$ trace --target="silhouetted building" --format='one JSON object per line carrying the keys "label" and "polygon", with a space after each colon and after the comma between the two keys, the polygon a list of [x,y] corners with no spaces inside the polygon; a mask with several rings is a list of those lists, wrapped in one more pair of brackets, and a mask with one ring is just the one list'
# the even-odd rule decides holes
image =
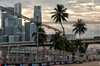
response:
{"label": "silhouetted building", "polygon": [[30,41],[33,41],[34,40],[34,36],[33,38],[32,35],[35,31],[36,32],[37,27],[36,24],[32,23],[30,25]]}
{"label": "silhouetted building", "polygon": [[[42,23],[41,12],[41,6],[34,6],[34,18],[33,19],[38,22]],[[30,26],[30,41],[33,41],[34,40],[34,36],[33,38],[32,35],[35,31],[36,32],[37,27],[35,23],[31,23]],[[40,25],[39,27],[41,27]]]}
{"label": "silhouetted building", "polygon": [[3,36],[3,31],[4,30],[0,29],[0,36]]}
{"label": "silhouetted building", "polygon": [[67,34],[66,36],[68,40],[75,40],[75,35],[71,34]]}
{"label": "silhouetted building", "polygon": [[[19,17],[15,16],[13,17],[17,19],[17,23],[16,24],[20,30],[20,36],[19,34],[20,38],[19,40],[22,41],[22,19],[21,19],[19,15]],[[21,3],[16,3],[14,6],[14,12],[19,13],[17,14],[21,14]]]}
{"label": "silhouetted building", "polygon": [[[32,23],[28,22],[25,22],[25,41],[30,41],[30,24]],[[34,28],[33,27],[33,29],[34,29]]]}
{"label": "silhouetted building", "polygon": [[9,42],[19,42],[19,36],[18,35],[12,36],[14,35],[10,36],[9,37]]}
{"label": "silhouetted building", "polygon": [[[2,10],[1,13],[1,27],[3,30],[3,35],[5,35],[5,19],[9,18],[13,18],[14,15],[8,12],[6,12]],[[14,8],[12,7],[5,7],[8,9],[12,11],[14,11]]]}
{"label": "silhouetted building", "polygon": [[0,42],[4,42],[4,37],[2,36],[0,36]]}
{"label": "silhouetted building", "polygon": [[6,35],[4,35],[3,38],[3,42],[9,42],[9,37]]}
{"label": "silhouetted building", "polygon": [[14,26],[15,26],[17,21],[16,18],[7,18],[5,21],[5,35],[9,35],[7,36],[11,35],[14,35]]}
{"label": "silhouetted building", "polygon": [[34,20],[39,21],[37,22],[42,22],[41,15],[41,6],[34,6]]}

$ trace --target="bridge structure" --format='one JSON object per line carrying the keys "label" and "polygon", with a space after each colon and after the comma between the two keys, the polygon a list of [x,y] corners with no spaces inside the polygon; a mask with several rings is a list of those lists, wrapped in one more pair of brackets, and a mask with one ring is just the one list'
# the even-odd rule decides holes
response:
{"label": "bridge structure", "polygon": [[[11,49],[11,48],[22,47],[36,47],[37,45],[35,42],[31,41],[25,41],[23,42],[10,42],[12,43],[6,42],[0,43],[0,50],[1,50],[3,54],[7,54],[8,53],[4,53],[7,51]],[[89,44],[100,44],[100,39],[97,39],[92,38],[88,39],[81,39],[83,44],[85,44],[86,48],[87,48]],[[38,45],[41,46],[46,46],[50,47],[51,45],[53,43],[48,41],[47,43],[44,43],[44,45]],[[74,40],[68,40],[71,42],[76,41]]]}
{"label": "bridge structure", "polygon": [[[70,63],[72,59],[71,56],[72,58],[72,53],[71,52],[61,51],[56,51],[48,49],[44,50],[44,49],[37,50],[39,51],[38,55],[39,53],[38,57],[41,61],[36,62],[35,59],[36,50],[37,49],[33,50],[29,47],[31,47],[35,48],[37,45],[35,42],[31,41],[26,41],[28,42],[24,41],[26,42],[19,42],[7,43],[9,42],[5,43],[0,43],[0,51],[2,51],[2,56],[9,56],[9,60],[8,58],[9,63],[12,63],[10,62],[11,60],[10,59],[16,56],[16,62],[18,63],[23,62],[23,63],[28,63],[28,60],[27,62],[25,61],[24,61],[26,58],[26,60],[30,58],[34,58],[34,61],[33,59],[31,60],[35,63],[33,64],[39,64],[41,65],[37,65],[39,66],[44,66],[42,65],[41,64],[43,64],[44,64],[44,65],[50,63],[57,64]],[[88,46],[90,44],[99,44],[100,43],[100,39],[94,39],[90,38],[92,39],[82,39],[82,42],[86,45]],[[90,54],[79,54],[79,56],[80,58],[76,60],[82,59],[80,60],[84,60],[88,57],[86,56],[91,57],[92,57],[92,61],[93,60],[93,56],[90,56],[94,54],[92,54],[88,55]],[[43,46],[41,47],[45,46],[46,47],[50,47],[52,43],[48,41],[48,42],[43,45],[39,45],[40,47]],[[57,60],[58,56],[60,58],[61,57],[61,59],[58,60],[60,61],[57,61],[58,59]],[[85,55],[84,56],[85,59],[82,58],[81,55]],[[68,40],[71,42],[76,41],[74,40]],[[24,57],[25,57],[24,59],[20,61],[19,60],[23,58]],[[26,55],[31,55],[27,57],[26,57],[25,56]],[[52,57],[52,61],[50,61],[50,57],[51,59]],[[48,56],[49,59],[47,60],[46,60]],[[28,46],[30,49],[27,49]],[[78,53],[74,54],[77,55],[78,55]],[[42,58],[45,57],[45,60]],[[56,57],[56,59],[53,58]],[[89,61],[91,58],[88,60]],[[99,57],[98,55],[97,57]],[[18,57],[20,58],[17,58]],[[31,64],[31,61],[30,62]],[[66,61],[68,62],[65,62]]]}

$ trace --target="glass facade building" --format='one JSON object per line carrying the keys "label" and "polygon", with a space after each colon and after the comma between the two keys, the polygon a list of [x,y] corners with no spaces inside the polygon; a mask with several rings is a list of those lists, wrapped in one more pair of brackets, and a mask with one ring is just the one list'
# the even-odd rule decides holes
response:
{"label": "glass facade building", "polygon": [[30,22],[26,22],[25,25],[25,41],[30,41],[30,25],[31,23]]}

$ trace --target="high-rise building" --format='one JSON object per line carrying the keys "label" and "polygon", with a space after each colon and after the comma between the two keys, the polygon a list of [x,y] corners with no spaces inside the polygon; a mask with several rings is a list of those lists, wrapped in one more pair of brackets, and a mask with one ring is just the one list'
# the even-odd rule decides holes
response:
{"label": "high-rise building", "polygon": [[75,35],[71,34],[67,34],[66,36],[68,40],[75,40]]}
{"label": "high-rise building", "polygon": [[[2,10],[1,13],[1,27],[3,30],[3,35],[5,35],[5,19],[8,18],[13,18],[14,15],[8,12],[6,12]],[[14,8],[12,7],[5,7],[8,9],[12,11],[14,11]]]}
{"label": "high-rise building", "polygon": [[[22,41],[22,34],[21,36],[22,32],[22,19],[19,17],[15,16],[13,17],[17,19],[17,24],[16,24],[20,30],[21,34],[20,32],[20,41]],[[21,14],[21,3],[16,3],[14,6],[14,12],[19,13],[17,14]]]}
{"label": "high-rise building", "polygon": [[[22,19],[9,12],[7,12],[3,10],[1,12],[1,24],[2,32],[0,29],[0,35],[3,34],[2,36],[4,36],[5,40],[5,42],[7,42],[6,39],[10,40],[11,39],[5,37],[9,36],[13,36],[16,37],[20,38],[18,40],[16,39],[13,40],[16,41],[14,40],[18,41],[22,41]],[[17,3],[13,6],[15,7],[5,7],[8,9],[17,13],[21,14],[21,3]],[[18,36],[16,36],[16,35],[17,35]],[[11,38],[12,38],[13,37],[11,37]]]}
{"label": "high-rise building", "polygon": [[18,35],[19,37],[19,41],[22,41],[22,34],[21,30],[23,30],[19,27],[21,26],[15,25],[14,28],[14,36]]}
{"label": "high-rise building", "polygon": [[34,20],[36,20],[38,22],[42,22],[41,15],[41,6],[34,6]]}
{"label": "high-rise building", "polygon": [[[22,26],[22,41],[25,41],[25,26]],[[29,30],[30,30],[30,29],[29,28]]]}
{"label": "high-rise building", "polygon": [[4,30],[0,29],[0,36],[3,36],[3,31]]}
{"label": "high-rise building", "polygon": [[10,36],[9,37],[9,42],[19,42],[19,36],[18,35],[12,36],[14,35]]}
{"label": "high-rise building", "polygon": [[17,3],[13,6],[15,6],[14,11],[15,12],[21,14],[21,3]]}
{"label": "high-rise building", "polygon": [[34,40],[34,36],[33,38],[32,35],[35,31],[36,32],[37,27],[36,24],[32,23],[30,25],[30,41],[33,41]]}
{"label": "high-rise building", "polygon": [[[17,14],[21,14],[21,3],[16,3],[14,6],[14,12],[19,13]],[[15,19],[16,17],[18,21],[17,22],[18,25],[22,26],[22,19],[20,17],[14,16]]]}
{"label": "high-rise building", "polygon": [[26,22],[25,25],[25,41],[30,41],[30,25],[31,23],[30,22]]}
{"label": "high-rise building", "polygon": [[16,24],[16,18],[7,18],[5,21],[5,34],[8,35],[14,35],[14,27]]}
{"label": "high-rise building", "polygon": [[3,36],[0,36],[0,42],[4,42],[4,40]]}
{"label": "high-rise building", "polygon": [[[41,15],[41,6],[34,6],[34,20],[41,23],[42,22]],[[36,24],[32,23],[30,25],[30,41],[33,41],[34,40],[34,36],[33,38],[32,35],[35,31],[36,32],[37,27]]]}
{"label": "high-rise building", "polygon": [[3,38],[3,42],[9,42],[8,36],[6,35],[4,35]]}

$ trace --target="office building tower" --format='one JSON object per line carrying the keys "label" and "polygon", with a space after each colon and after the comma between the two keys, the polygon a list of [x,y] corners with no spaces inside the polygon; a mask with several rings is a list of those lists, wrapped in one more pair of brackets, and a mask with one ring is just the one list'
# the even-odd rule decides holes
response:
{"label": "office building tower", "polygon": [[[1,13],[1,27],[3,30],[3,35],[5,35],[5,19],[8,18],[13,18],[14,15],[8,12],[6,12],[2,10]],[[12,7],[5,7],[8,9],[12,11],[14,11],[14,8]]]}
{"label": "office building tower", "polygon": [[0,42],[4,42],[4,40],[3,36],[0,36]]}
{"label": "office building tower", "polygon": [[[14,6],[14,12],[19,13],[17,14],[21,14],[21,3],[16,3]],[[17,16],[14,17],[17,18]]]}
{"label": "office building tower", "polygon": [[9,39],[7,35],[4,35],[3,38],[3,42],[9,42]]}
{"label": "office building tower", "polygon": [[[32,20],[34,20],[41,23],[42,22],[41,15],[41,6],[34,6],[34,19]],[[32,35],[35,31],[36,32],[37,27],[36,24],[32,23],[30,25],[30,41],[34,41],[34,38],[36,37],[32,37]]]}
{"label": "office building tower", "polygon": [[18,35],[19,37],[19,41],[22,41],[22,34],[21,30],[23,30],[19,27],[21,26],[15,25],[14,28],[14,36]]}
{"label": "office building tower", "polygon": [[32,23],[30,25],[30,41],[34,41],[34,37],[32,37],[32,35],[35,31],[36,32],[37,27],[36,24]]}
{"label": "office building tower", "polygon": [[[22,41],[25,41],[25,26],[22,26]],[[29,30],[30,30],[30,29],[29,28]]]}
{"label": "office building tower", "polygon": [[[17,19],[17,21],[16,26],[17,24],[19,28],[21,33],[20,34],[20,41],[22,41],[22,34],[21,36],[22,32],[22,19],[21,19],[19,15],[19,17],[15,16],[13,17]],[[19,13],[17,14],[21,14],[21,3],[16,3],[14,6],[14,12]]]}
{"label": "office building tower", "polygon": [[25,25],[25,41],[30,41],[30,25],[31,23],[30,22],[26,22]]}
{"label": "office building tower", "polygon": [[[14,6],[14,12],[19,13],[17,14],[21,14],[21,3],[16,3]],[[17,25],[23,26],[22,25],[22,19],[20,17],[14,16],[14,18],[17,18],[18,22],[17,20]]]}
{"label": "office building tower", "polygon": [[3,36],[3,31],[4,30],[0,29],[0,36]]}
{"label": "office building tower", "polygon": [[41,15],[41,6],[34,6],[34,20],[36,20],[38,22],[42,22]]}
{"label": "office building tower", "polygon": [[66,36],[68,40],[75,40],[75,35],[71,34],[67,34]]}
{"label": "office building tower", "polygon": [[10,35],[14,35],[14,27],[16,24],[16,20],[17,22],[16,18],[7,18],[5,21],[5,34],[9,36]]}
{"label": "office building tower", "polygon": [[14,35],[10,36],[9,37],[9,42],[19,42],[19,36],[17,35],[14,36]]}
{"label": "office building tower", "polygon": [[20,40],[20,36],[19,35],[15,35],[14,38],[14,42],[19,42]]}
{"label": "office building tower", "polygon": [[17,25],[15,25],[14,28],[14,35],[21,35],[21,28]]}

